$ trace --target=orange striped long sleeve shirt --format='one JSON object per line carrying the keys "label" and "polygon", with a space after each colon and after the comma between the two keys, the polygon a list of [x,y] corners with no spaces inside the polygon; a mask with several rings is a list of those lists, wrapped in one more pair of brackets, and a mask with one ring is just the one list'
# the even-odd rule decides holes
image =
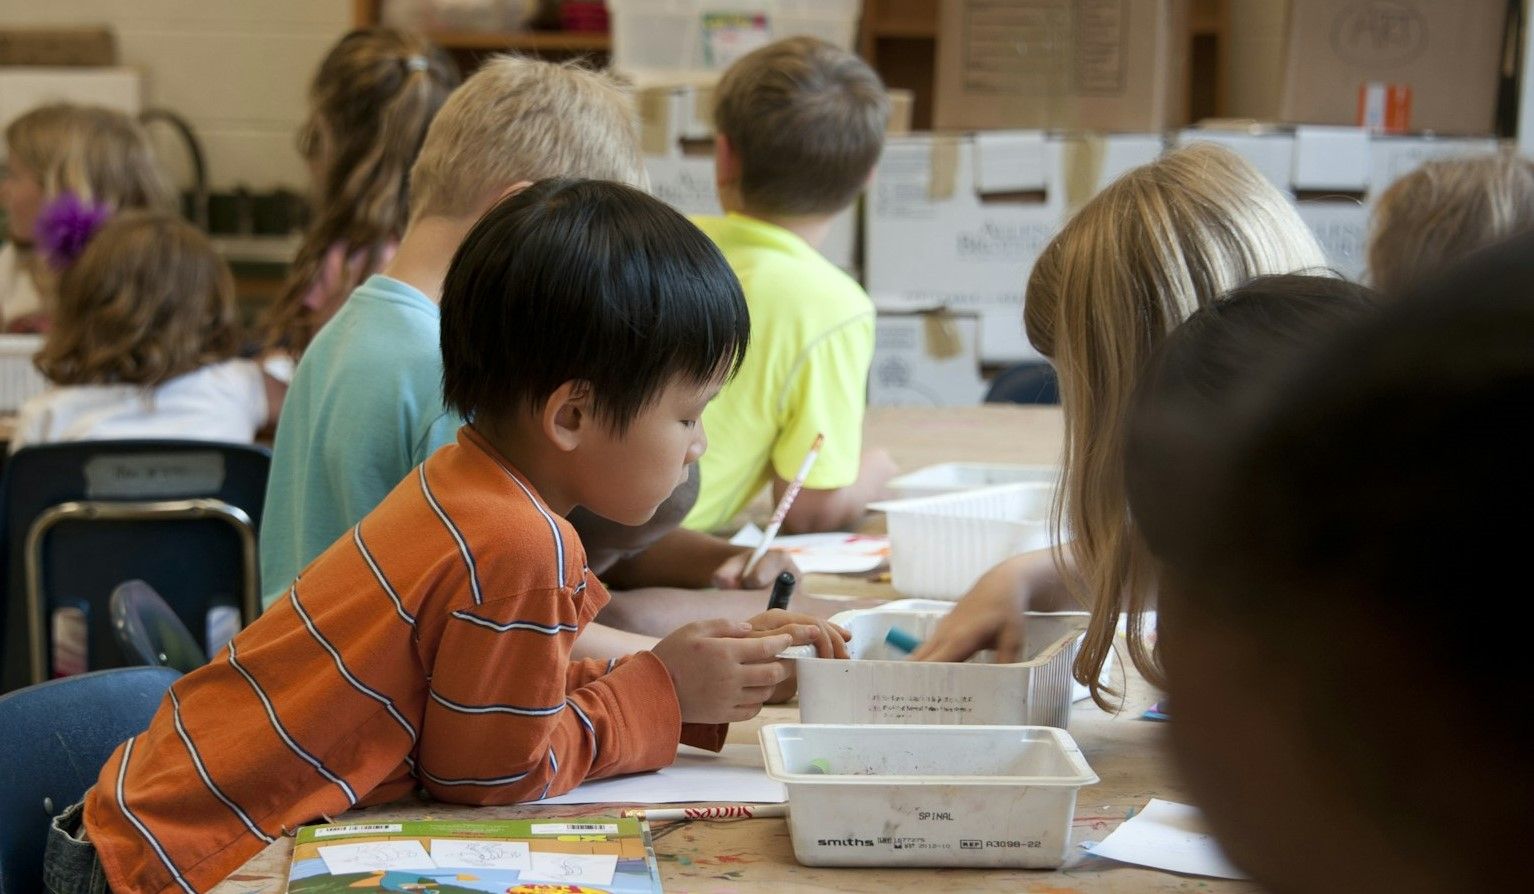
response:
{"label": "orange striped long sleeve shirt", "polygon": [[[647,651],[614,661],[569,661],[572,643],[610,597],[588,570],[574,529],[545,505],[529,483],[467,426],[454,443],[438,451],[396,487],[379,507],[311,564],[287,593],[211,662],[174,683],[147,730],[117,748],[86,798],[85,822],[114,892],[204,892],[285,831],[348,808],[397,799],[420,786],[438,800],[472,804],[513,803],[564,793],[589,778],[655,769],[672,763],[683,726],[669,672]],[[723,727],[696,727],[686,737],[690,743],[719,748]]]}

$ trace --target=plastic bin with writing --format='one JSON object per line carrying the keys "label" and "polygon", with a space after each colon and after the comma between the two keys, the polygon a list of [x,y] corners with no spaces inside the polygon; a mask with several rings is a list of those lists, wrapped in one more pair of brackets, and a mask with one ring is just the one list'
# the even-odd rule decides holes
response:
{"label": "plastic bin with writing", "polygon": [[1025,726],[933,726],[774,724],[760,730],[767,774],[785,785],[789,806],[789,826],[795,857],[801,864],[819,866],[940,866],[980,868],[1055,868],[1065,862],[1078,790],[1099,781],[1072,738],[1061,729]]}

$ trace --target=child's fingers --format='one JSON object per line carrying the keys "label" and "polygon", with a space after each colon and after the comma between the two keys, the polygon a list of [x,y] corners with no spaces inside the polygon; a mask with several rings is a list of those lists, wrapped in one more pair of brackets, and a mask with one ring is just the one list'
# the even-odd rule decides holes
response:
{"label": "child's fingers", "polygon": [[790,670],[784,666],[785,662],[774,661],[769,663],[748,664],[741,667],[738,679],[742,687],[774,687],[790,676]]}
{"label": "child's fingers", "polygon": [[735,658],[742,663],[757,663],[775,661],[779,653],[790,646],[808,641],[802,637],[797,638],[789,632],[797,628],[787,628],[782,631],[751,639],[743,639],[733,644]]}
{"label": "child's fingers", "polygon": [[998,631],[996,639],[996,664],[1009,664],[1020,660],[1022,633],[1022,625],[1014,622],[1006,624]]}

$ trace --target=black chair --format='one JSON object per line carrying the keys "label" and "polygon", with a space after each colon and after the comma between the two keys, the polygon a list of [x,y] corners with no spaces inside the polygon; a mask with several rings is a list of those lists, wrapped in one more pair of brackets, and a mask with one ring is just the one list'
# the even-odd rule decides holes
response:
{"label": "black chair", "polygon": [[118,744],[146,729],[167,688],[181,674],[169,668],[137,667],[89,673],[32,686],[0,696],[0,752],[6,756],[0,764],[0,894],[32,894],[44,890],[41,871],[50,819],[76,802],[95,783],[100,770]]}
{"label": "black chair", "polygon": [[112,629],[123,657],[133,664],[169,667],[184,674],[206,663],[206,655],[190,632],[171,608],[148,584],[140,580],[131,580],[113,589],[109,602]]}
{"label": "black chair", "polygon": [[984,399],[986,403],[1059,404],[1058,380],[1052,365],[1046,362],[1024,362],[1005,368],[993,378]]}
{"label": "black chair", "polygon": [[108,623],[108,600],[113,589],[126,580],[141,579],[162,595],[207,655],[208,610],[220,606],[238,609],[243,623],[250,623],[260,612],[257,536],[271,454],[258,446],[207,442],[142,440],[79,442],[26,447],[12,456],[0,481],[0,533],[4,542],[6,599],[3,690],[46,680],[54,665],[49,627],[66,608],[83,614],[86,657],[91,670],[127,664]]}

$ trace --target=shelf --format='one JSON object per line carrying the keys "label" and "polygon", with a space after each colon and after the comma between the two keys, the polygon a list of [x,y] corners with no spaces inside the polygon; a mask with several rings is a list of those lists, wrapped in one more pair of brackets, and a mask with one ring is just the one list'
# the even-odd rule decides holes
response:
{"label": "shelf", "polygon": [[433,31],[426,33],[430,40],[447,50],[477,50],[481,51],[518,50],[534,52],[605,53],[611,50],[611,39],[609,33],[517,30],[513,31]]}

